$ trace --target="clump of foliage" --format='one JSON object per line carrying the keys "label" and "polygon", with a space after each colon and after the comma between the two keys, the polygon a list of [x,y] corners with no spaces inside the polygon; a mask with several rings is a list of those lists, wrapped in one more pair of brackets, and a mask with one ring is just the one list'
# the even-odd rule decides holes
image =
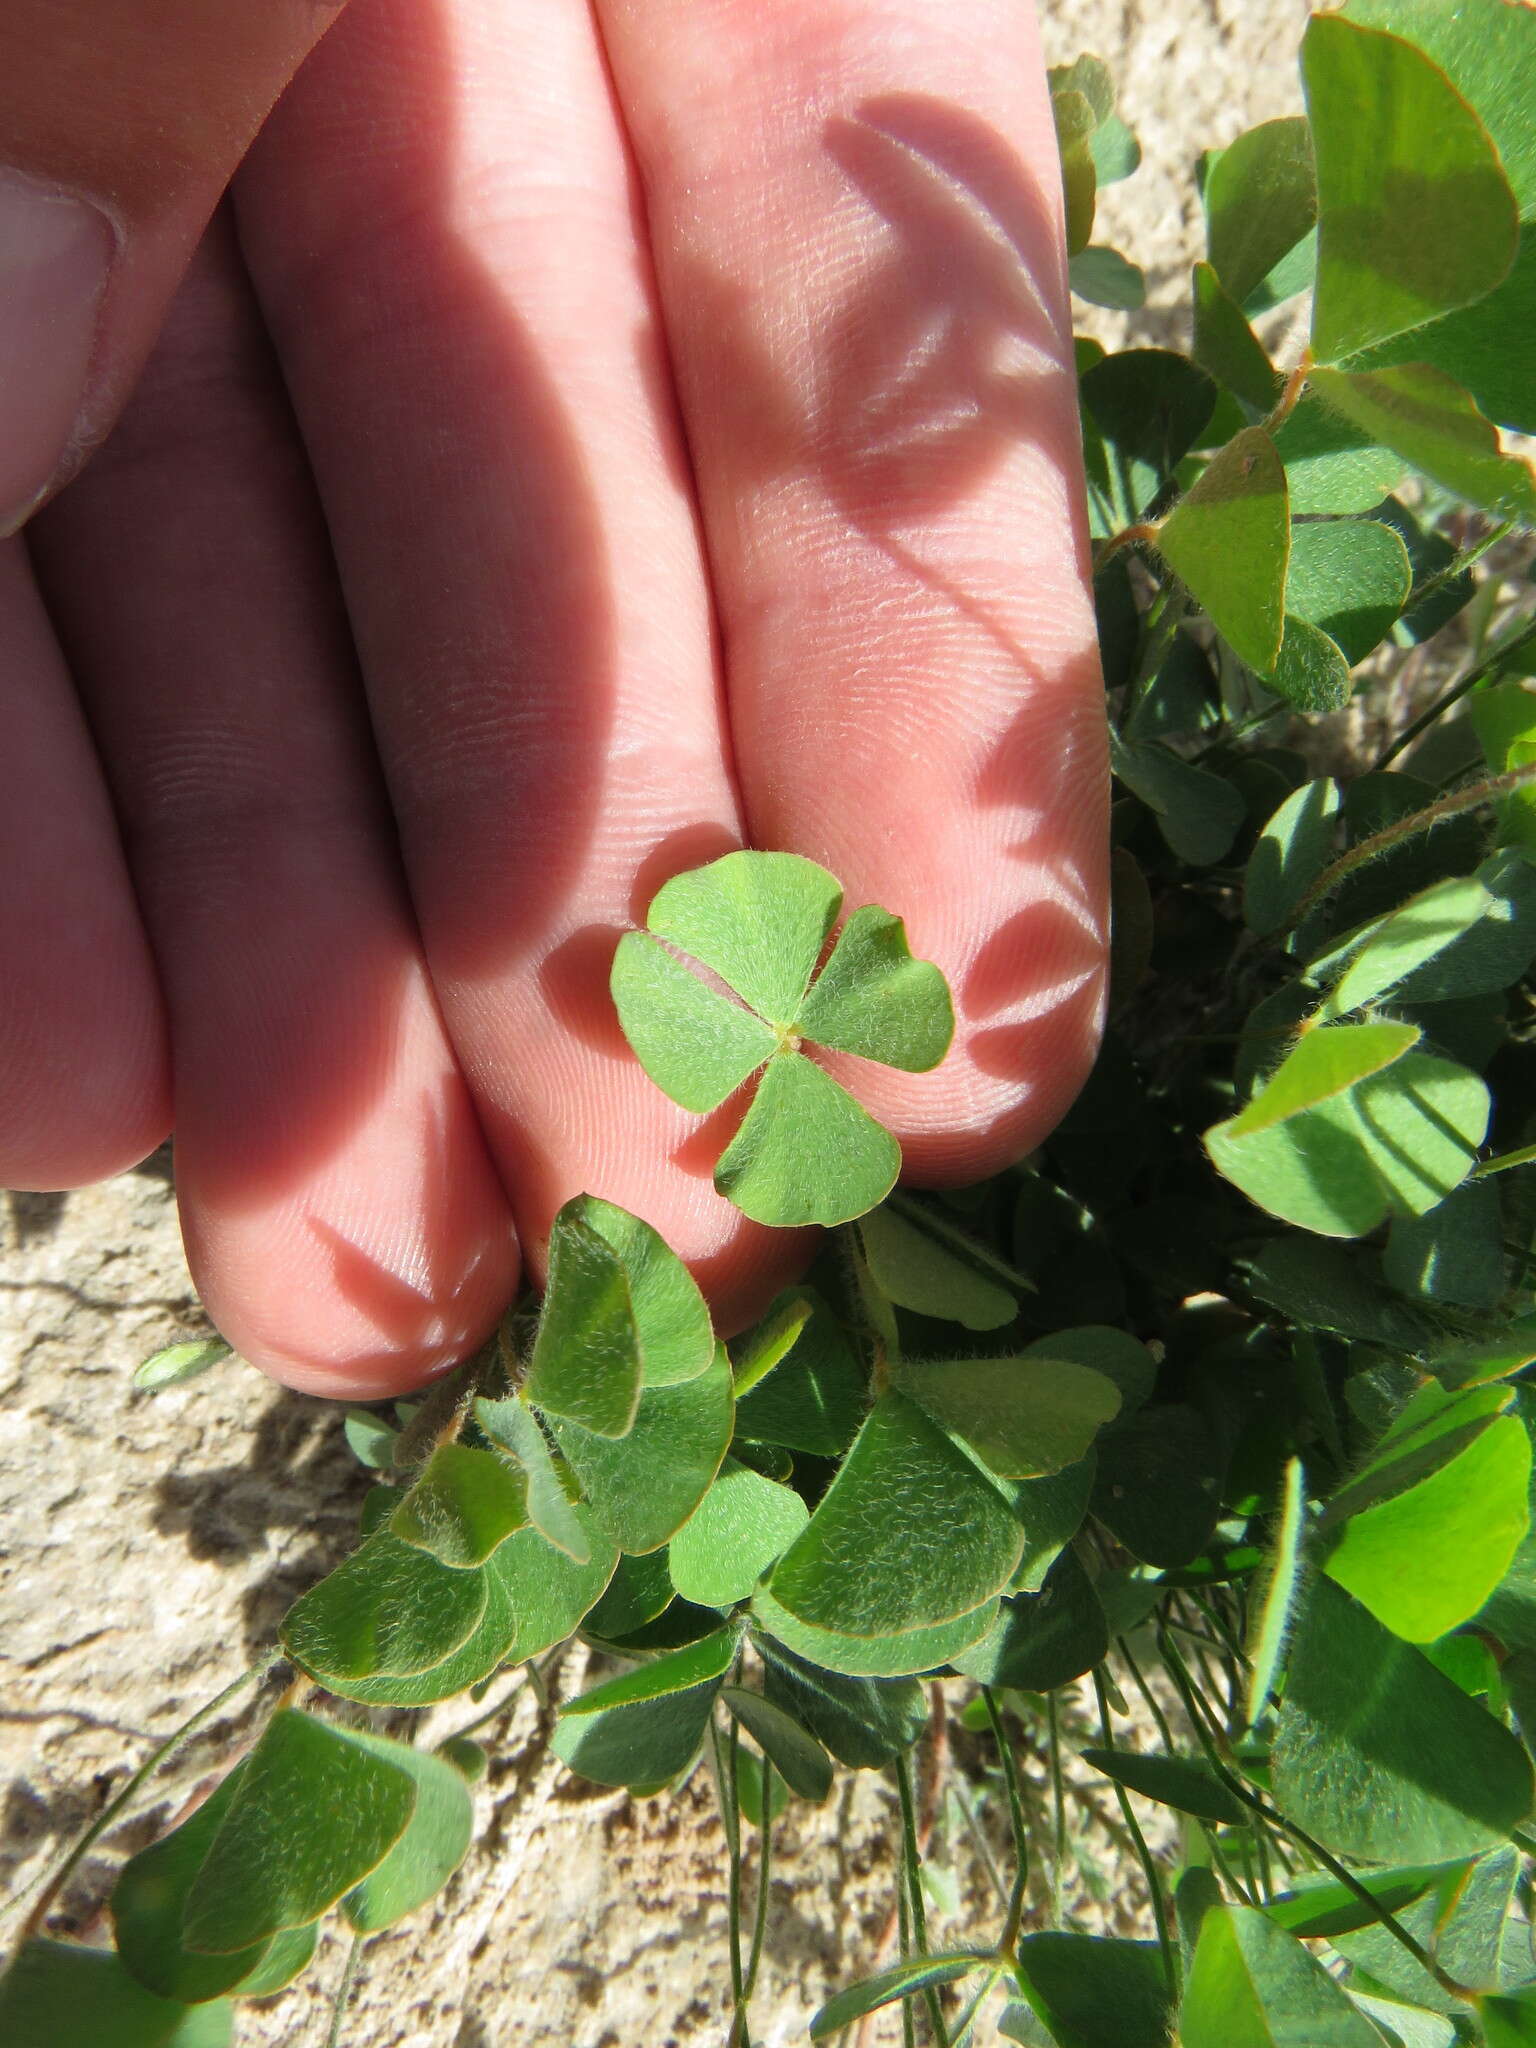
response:
{"label": "clump of foliage", "polygon": [[[1485,558],[1536,517],[1536,477],[1498,430],[1536,431],[1536,14],[1507,0],[1355,0],[1305,33],[1306,117],[1262,124],[1202,165],[1209,254],[1193,274],[1193,351],[1078,349],[1116,790],[1112,1020],[1094,1076],[1061,1127],[1030,1160],[963,1194],[894,1195],[895,1144],[813,1057],[819,1045],[918,1070],[943,1057],[949,997],[884,910],[856,910],[819,971],[841,904],[834,879],[791,856],[739,854],[668,884],[617,957],[614,996],[639,1059],[674,1100],[704,1111],[759,1077],[717,1184],[761,1221],[836,1224],[807,1278],[727,1348],[685,1268],[644,1222],[589,1194],[560,1212],[543,1303],[514,1303],[495,1347],[399,1416],[354,1412],[347,1435],[375,1474],[358,1550],[292,1608],[278,1652],[299,1682],[210,1800],[120,1873],[110,1953],[35,1937],[0,1986],[0,2034],[17,2048],[88,2038],[135,2048],[210,2048],[231,2038],[235,2000],[288,1982],[333,1910],[364,1940],[429,1898],[466,1852],[477,1745],[428,1752],[369,1732],[356,1708],[422,1708],[581,1637],[626,1667],[560,1707],[553,1743],[572,1771],[649,1794],[713,1770],[731,1858],[733,2043],[746,2044],[782,1799],[825,1799],[837,1768],[892,1772],[903,1813],[899,1963],[832,1999],[811,2026],[821,2041],[900,2001],[907,2033],[959,2047],[1000,1990],[1005,2038],[1079,2048],[1307,2041],[1339,2048],[1536,2043],[1530,1854],[1536,1851],[1536,1536],[1531,1525],[1536,1209],[1536,624]],[[1017,1760],[1024,1729],[1060,1740],[1056,1693],[1091,1673],[1102,1735],[1086,1760],[1112,1784],[1140,1859],[1154,1939],[1113,1939],[1047,1920],[1062,1826],[1032,1845]],[[911,1773],[936,1673],[990,1751],[1016,1859],[995,1926],[958,1951],[929,1952]],[[1053,77],[1077,292],[1132,304],[1140,274],[1091,238],[1096,188],[1136,166],[1103,64],[1089,57]],[[1461,673],[1428,704],[1389,691],[1380,754],[1347,776],[1319,775],[1317,721],[1441,634],[1463,645]],[[1273,364],[1259,333],[1311,291],[1310,338],[1293,363]],[[1148,1852],[1134,1801],[1178,1815],[1177,1867]],[[1144,1699],[1157,1748],[1124,1746],[1126,1691]],[[151,1360],[146,1385],[206,1367],[208,1346]],[[754,1927],[742,1930],[743,1865],[756,1863]]]}

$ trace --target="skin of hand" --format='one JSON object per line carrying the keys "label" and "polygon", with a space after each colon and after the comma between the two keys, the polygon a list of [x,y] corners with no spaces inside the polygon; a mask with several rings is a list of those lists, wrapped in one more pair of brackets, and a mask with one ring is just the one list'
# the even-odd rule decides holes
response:
{"label": "skin of hand", "polygon": [[1013,0],[418,0],[261,0],[8,0],[0,50],[0,533],[0,1185],[63,1188],[127,1167],[175,1128],[177,1193],[194,1280],[239,1352],[292,1387],[365,1398],[414,1387],[484,1338],[566,1198],[586,1188],[645,1215],[693,1265],[727,1329],[756,1312],[806,1256],[806,1238],[749,1225],[711,1185],[732,1110],[691,1118],[660,1095],[623,1045],[606,987],[613,946],[668,876],[743,843],[801,851],[906,920],[913,947],[951,977],[960,1027],[949,1059],[921,1077],[841,1062],[840,1073],[902,1140],[909,1178],[933,1186],[984,1176],[1040,1141],[1080,1086],[1101,1026],[1106,925],[1107,771],[1082,495],[1056,146],[1034,20]]}

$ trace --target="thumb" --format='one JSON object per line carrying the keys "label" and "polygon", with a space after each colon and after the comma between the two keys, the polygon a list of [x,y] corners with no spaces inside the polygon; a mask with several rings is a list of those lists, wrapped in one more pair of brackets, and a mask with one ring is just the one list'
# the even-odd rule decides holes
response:
{"label": "thumb", "polygon": [[42,499],[70,476],[110,427],[155,339],[163,313],[207,219],[264,117],[308,51],[339,12],[341,0],[6,0],[0,28],[0,536],[15,530]]}

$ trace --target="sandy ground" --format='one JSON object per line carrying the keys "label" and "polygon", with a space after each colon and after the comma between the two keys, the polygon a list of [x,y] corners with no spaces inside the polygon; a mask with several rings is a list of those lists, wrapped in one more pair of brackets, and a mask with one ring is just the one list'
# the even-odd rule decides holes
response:
{"label": "sandy ground", "polygon": [[[0,1196],[0,1884],[16,1904],[163,1735],[253,1660],[286,1607],[347,1546],[363,1484],[332,1409],[234,1368],[153,1398],[130,1390],[133,1365],[197,1323],[163,1156],[133,1173],[73,1196]],[[539,1707],[525,1692],[512,1715],[488,1729],[495,1748],[472,1856],[441,1901],[370,1947],[343,2035],[349,2048],[599,2048],[720,2042],[726,1992],[723,1863],[719,1830],[702,1780],[680,1799],[641,1803],[574,1784],[545,1753]],[[1097,232],[1148,268],[1149,312],[1129,319],[1082,310],[1081,326],[1111,342],[1168,340],[1200,236],[1191,167],[1196,153],[1299,103],[1293,49],[1306,10],[1295,0],[1059,0],[1044,22],[1053,62],[1093,48],[1111,62],[1146,156],[1137,177],[1104,195]],[[762,2044],[802,2041],[807,2015],[828,1991],[871,1965],[887,1922],[892,1831],[889,1789],[867,1776],[844,1786],[825,1810],[795,1806],[782,1822],[758,2031]],[[240,1742],[239,1714],[216,1723],[81,1871],[55,1927],[91,1928],[116,1860],[153,1837]],[[342,1951],[328,1942],[309,1980],[241,2018],[239,2047],[321,2048]],[[1088,1830],[1112,1924],[1135,1912],[1134,1884],[1114,1877],[1112,1841]],[[443,1733],[476,1712],[464,1704],[439,1713]],[[581,1654],[558,1682],[575,1683]]]}

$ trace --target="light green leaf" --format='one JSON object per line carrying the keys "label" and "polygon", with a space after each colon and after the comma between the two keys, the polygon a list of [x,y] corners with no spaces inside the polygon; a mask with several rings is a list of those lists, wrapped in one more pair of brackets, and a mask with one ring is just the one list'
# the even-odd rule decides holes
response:
{"label": "light green leaf", "polygon": [[817,1803],[825,1799],[833,1783],[833,1765],[822,1746],[793,1715],[761,1694],[727,1686],[722,1693],[723,1702],[758,1742],[763,1751],[794,1792]]}
{"label": "light green leaf", "polygon": [[910,1217],[883,1205],[861,1219],[859,1229],[865,1258],[875,1283],[892,1302],[920,1314],[955,1322],[974,1331],[996,1329],[1013,1321],[1018,1312],[1017,1298],[942,1238],[924,1228],[915,1214]]}
{"label": "light green leaf", "polygon": [[928,1071],[939,1064],[948,1050],[954,1033],[954,1015],[947,983],[937,966],[911,956],[902,920],[871,904],[854,911],[839,935],[829,960],[810,988],[799,1011],[796,1029],[815,1043],[910,1072]]}
{"label": "light green leaf", "polygon": [[1266,1915],[1250,1907],[1220,1905],[1206,1913],[1180,2011],[1180,2039],[1185,2048],[1380,2048],[1380,2035],[1343,1990],[1300,1942]]}
{"label": "light green leaf", "polygon": [[1401,483],[1408,466],[1397,452],[1379,445],[1376,438],[1329,408],[1314,392],[1307,390],[1273,437],[1285,467],[1292,517],[1357,514],[1372,511]]}
{"label": "light green leaf", "polygon": [[1167,1979],[1157,1943],[1045,1931],[1028,1935],[1017,1946],[1017,1977],[1024,1996],[1058,2048],[1166,2048],[1173,2015]]}
{"label": "light green leaf", "polygon": [[216,1998],[238,1986],[267,1960],[273,1944],[269,1939],[228,1955],[192,1955],[182,1942],[182,1921],[188,1893],[236,1791],[244,1766],[238,1764],[201,1806],[170,1833],[129,1859],[120,1871],[110,1899],[116,1949],[135,1979],[162,1998],[192,2004]]}
{"label": "light green leaf", "polygon": [[1422,1654],[1388,1632],[1326,1575],[1314,1579],[1291,1655],[1272,1759],[1274,1795],[1280,1809],[1339,1855],[1375,1862],[1437,1861],[1474,1853],[1500,1842],[1529,1816],[1534,1798],[1530,1763],[1512,1735],[1432,1666]]}
{"label": "light green leaf", "polygon": [[574,1505],[588,1556],[580,1562],[549,1543],[532,1527],[517,1532],[498,1549],[487,1568],[495,1588],[504,1597],[511,1622],[501,1661],[525,1662],[564,1641],[580,1624],[603,1595],[614,1573],[619,1552],[587,1504]]}
{"label": "light green leaf", "polygon": [[1120,1415],[1127,1415],[1149,1398],[1156,1380],[1156,1366],[1146,1346],[1124,1330],[1113,1326],[1088,1324],[1058,1330],[1027,1345],[1021,1355],[1025,1360],[1052,1359],[1087,1368],[1112,1382],[1120,1394]]}
{"label": "light green leaf", "polygon": [[473,1833],[473,1804],[462,1773],[449,1762],[430,1753],[359,1730],[350,1730],[349,1738],[409,1775],[416,1781],[417,1802],[403,1834],[384,1858],[341,1902],[343,1914],[356,1933],[373,1934],[396,1923],[435,1895],[463,1861]]}
{"label": "light green leaf", "polygon": [[981,1683],[1044,1693],[1077,1678],[1101,1662],[1110,1647],[1107,1617],[1093,1584],[1073,1551],[1064,1548],[1046,1573],[1040,1593],[1005,1599],[987,1635],[951,1659],[957,1669]]}
{"label": "light green leaf", "polygon": [[1146,281],[1144,271],[1111,246],[1089,245],[1079,249],[1069,260],[1068,274],[1071,291],[1089,303],[1120,311],[1135,311],[1145,303]]}
{"label": "light green leaf", "polygon": [[1157,549],[1201,605],[1240,658],[1262,676],[1273,674],[1280,653],[1287,560],[1291,535],[1285,473],[1274,443],[1261,427],[1241,430],[1221,449],[1159,527]]}
{"label": "light green leaf", "polygon": [[1411,363],[1374,372],[1319,368],[1309,381],[1321,397],[1371,438],[1392,448],[1414,467],[1458,497],[1526,525],[1536,524],[1536,474],[1529,457],[1505,451],[1497,427],[1479,410],[1468,392],[1445,372],[1426,364]]}
{"label": "light green leaf", "polygon": [[563,1482],[537,1418],[519,1399],[476,1398],[473,1411],[476,1423],[491,1441],[515,1459],[522,1472],[527,1515],[536,1530],[548,1541],[580,1565],[589,1561],[588,1536]]}
{"label": "light green leaf", "polygon": [[289,1655],[323,1683],[386,1674],[400,1675],[423,1672],[445,1660],[471,1637],[484,1615],[488,1596],[483,1573],[448,1568],[427,1552],[380,1528],[324,1580],[300,1597],[284,1621],[281,1640]]}
{"label": "light green leaf", "polygon": [[1396,1634],[1412,1642],[1429,1643],[1472,1618],[1500,1582],[1529,1526],[1527,1495],[1531,1471],[1531,1444],[1518,1418],[1508,1415],[1488,1420],[1460,1449],[1418,1482],[1350,1516],[1325,1560],[1324,1569]]}
{"label": "light green leaf", "polygon": [[1061,165],[1065,213],[1066,245],[1069,256],[1075,256],[1086,247],[1092,232],[1096,198],[1097,176],[1090,145],[1096,121],[1089,99],[1078,89],[1053,86],[1050,97]]}
{"label": "light green leaf", "polygon": [[682,1526],[707,1491],[725,1455],[732,1433],[734,1405],[729,1361],[722,1345],[707,1373],[678,1385],[645,1389],[629,1435],[616,1440],[593,1434],[566,1420],[554,1423],[557,1442],[577,1475],[597,1523],[624,1551],[639,1554],[660,1548]]}
{"label": "light green leaf", "polygon": [[682,1597],[703,1606],[728,1606],[749,1597],[759,1578],[796,1538],[810,1517],[801,1496],[728,1457],[708,1493],[670,1543],[669,1558],[672,1583]]}
{"label": "light green leaf", "polygon": [[1192,353],[1195,360],[1231,392],[1258,413],[1269,413],[1279,396],[1282,381],[1238,304],[1225,290],[1214,268],[1208,263],[1196,263],[1193,275],[1194,335]]}
{"label": "light green leaf", "polygon": [[762,1629],[787,1648],[825,1671],[856,1677],[889,1679],[932,1670],[949,1663],[988,1634],[999,1608],[994,1597],[969,1613],[936,1625],[887,1636],[868,1636],[814,1626],[778,1604],[769,1589],[760,1589],[753,1599],[753,1615]]}
{"label": "light green leaf", "polygon": [[617,1256],[627,1278],[642,1360],[645,1386],[670,1385],[693,1378],[707,1370],[714,1356],[715,1341],[708,1310],[698,1285],[684,1263],[652,1226],[619,1206],[586,1194],[567,1206],[604,1239]]}
{"label": "light green leaf", "polygon": [[776,1605],[813,1627],[859,1637],[892,1637],[945,1624],[969,1613],[1008,1584],[1022,1552],[1023,1533],[1002,1494],[915,1404],[892,1391],[878,1400],[809,1523],[775,1568],[769,1588]]}
{"label": "light green leaf", "polygon": [[1010,1586],[1012,1593],[1038,1593],[1052,1565],[1083,1523],[1092,1493],[1096,1464],[1092,1451],[1085,1459],[1043,1478],[1022,1482],[1013,1489],[1014,1510],[1025,1531],[1025,1550]]}
{"label": "light green leaf", "polygon": [[894,1185],[902,1160],[897,1142],[838,1082],[803,1054],[790,1050],[776,1055],[767,1066],[745,1119],[716,1166],[715,1187],[754,1221],[781,1227],[849,1222],[879,1204]]}
{"label": "light green leaf", "polygon": [[1125,743],[1111,732],[1110,748],[1113,773],[1155,814],[1162,835],[1175,854],[1195,865],[1211,865],[1223,859],[1245,819],[1246,809],[1241,793],[1229,780],[1187,762],[1167,748],[1154,742]]}
{"label": "light green leaf", "polygon": [[458,1570],[482,1565],[501,1542],[527,1521],[523,1474],[493,1454],[452,1441],[438,1446],[421,1474],[389,1518],[389,1530],[402,1541],[431,1553],[440,1562]]}
{"label": "light green leaf", "polygon": [[1396,989],[1402,1002],[1430,1002],[1504,989],[1520,978],[1536,955],[1536,867],[1517,850],[1505,850],[1482,863],[1473,876],[1453,876],[1418,893],[1385,918],[1337,943],[1324,961],[1309,966],[1309,979],[1327,975],[1341,959],[1347,964],[1323,1006],[1323,1016],[1342,1016]]}
{"label": "light green leaf", "polygon": [[826,1457],[839,1457],[855,1436],[868,1399],[865,1374],[843,1328],[826,1303],[813,1289],[799,1288],[786,1298],[803,1300],[811,1312],[783,1366],[737,1401],[736,1420],[737,1436]]}
{"label": "light green leaf", "polygon": [[562,1718],[571,1719],[647,1702],[722,1680],[735,1658],[740,1641],[740,1630],[730,1627],[717,1630],[691,1644],[603,1682],[563,1704]]}
{"label": "light green leaf", "polygon": [[1201,1820],[1217,1825],[1238,1826],[1247,1820],[1248,1810],[1215,1774],[1208,1763],[1201,1759],[1088,1747],[1079,1754],[1094,1769],[1144,1797]]}
{"label": "light green leaf", "polygon": [[692,1112],[707,1112],[719,1107],[773,1053],[777,1037],[761,1019],[709,986],[648,933],[628,932],[619,941],[609,982],[624,1033],[648,1075],[671,1099]]}
{"label": "light green leaf", "polygon": [[[1293,1889],[1278,1894],[1264,1909],[1270,1919],[1300,1939],[1327,1938],[1377,1924],[1378,1916],[1369,1903],[1362,1902],[1357,1893],[1323,1871],[1298,1873]],[[1412,1904],[1448,1873],[1467,1868],[1466,1863],[1436,1863],[1355,1872],[1359,1883],[1383,1910],[1395,1913]]]}
{"label": "light green leaf", "polygon": [[1258,1721],[1274,1688],[1289,1633],[1299,1588],[1306,1505],[1305,1471],[1299,1458],[1292,1456],[1286,1464],[1280,1513],[1274,1545],[1252,1607],[1249,1642],[1250,1670],[1247,1694],[1247,1714],[1250,1726]]}
{"label": "light green leaf", "polygon": [[1326,632],[1287,612],[1280,652],[1268,687],[1294,707],[1310,715],[1323,715],[1344,707],[1351,693],[1348,664],[1342,651]]}
{"label": "light green leaf", "polygon": [[226,2000],[193,2008],[158,1997],[135,1981],[113,1952],[35,1938],[25,1943],[0,1981],[0,2036],[9,2048],[64,2048],[75,2043],[92,2048],[230,2048],[235,2007]]}
{"label": "light green leaf", "polygon": [[959,1981],[979,1969],[991,1959],[985,1950],[967,1950],[932,1956],[911,1957],[840,1992],[812,2016],[809,2035],[812,2041],[835,2039],[866,2014],[934,1988]]}
{"label": "light green leaf", "polygon": [[738,1404],[788,1357],[811,1318],[814,1305],[806,1290],[791,1290],[776,1298],[760,1321],[739,1339],[732,1360],[733,1377]]}
{"label": "light green leaf", "polygon": [[622,1438],[632,1425],[641,1396],[643,1372],[639,1335],[628,1276],[618,1252],[582,1215],[575,1203],[568,1203],[556,1214],[550,1235],[548,1280],[532,1356],[522,1393],[537,1408],[604,1437]]}
{"label": "light green leaf", "polygon": [[185,1341],[164,1348],[143,1361],[132,1374],[132,1384],[138,1391],[159,1391],[189,1382],[233,1356],[232,1348],[222,1339],[215,1337]]}
{"label": "light green leaf", "polygon": [[373,1470],[387,1472],[393,1469],[394,1449],[400,1433],[372,1410],[356,1407],[347,1411],[344,1420],[344,1434],[347,1444],[362,1465]]}
{"label": "light green leaf", "polygon": [[[1390,1214],[1420,1214],[1440,1201],[1470,1171],[1490,1115],[1488,1091],[1478,1076],[1445,1060],[1401,1049],[1418,1037],[1413,1026],[1325,1025],[1307,1033],[1243,1113],[1205,1133],[1206,1148],[1219,1171],[1268,1212],[1326,1236],[1359,1236]],[[1371,1034],[1355,1043],[1330,1043],[1338,1033]]]}
{"label": "light green leaf", "polygon": [[1259,124],[1219,152],[1208,167],[1203,193],[1210,263],[1226,292],[1240,305],[1256,291],[1278,262],[1304,238],[1316,219],[1316,185],[1311,139],[1305,119],[1288,117]]}
{"label": "light green leaf", "polygon": [[1244,874],[1244,918],[1250,929],[1263,936],[1283,926],[1327,865],[1338,841],[1339,787],[1330,777],[1305,782],[1279,806],[1260,834]]}
{"label": "light green leaf", "polygon": [[[184,1921],[185,1946],[201,1953],[232,1953],[288,1928],[309,1925],[378,1866],[407,1827],[418,1800],[415,1776],[382,1754],[377,1739],[361,1739],[290,1707],[274,1714],[246,1763],[239,1783],[189,1893]],[[317,1813],[326,1816],[322,1828],[306,1824]]]}
{"label": "light green leaf", "polygon": [[646,920],[650,931],[713,971],[770,1025],[792,1026],[842,902],[842,891],[834,877],[813,861],[788,853],[736,852],[668,881],[653,900]]}
{"label": "light green leaf", "polygon": [[1312,343],[1319,362],[1330,364],[1486,295],[1510,269],[1517,240],[1517,209],[1497,153],[1481,122],[1435,64],[1407,42],[1332,15],[1313,17],[1302,42],[1302,68],[1317,164],[1319,246]]}
{"label": "light green leaf", "polygon": [[1489,1995],[1479,1999],[1477,2007],[1482,2026],[1485,2048],[1532,2048],[1536,2041],[1536,1990],[1510,1995]]}
{"label": "light green leaf", "polygon": [[1324,631],[1339,647],[1351,667],[1360,661],[1387,635],[1408,599],[1412,578],[1408,552],[1399,533],[1375,519],[1302,524],[1293,529],[1285,598],[1288,612]]}
{"label": "light green leaf", "polygon": [[921,1687],[910,1677],[887,1679],[843,1676],[807,1662],[781,1643],[759,1643],[764,1660],[764,1695],[813,1733],[837,1759],[852,1768],[879,1768],[916,1741],[927,1725],[928,1707]]}
{"label": "light green leaf", "polygon": [[892,1385],[920,1407],[940,1428],[963,1439],[999,1477],[1025,1479],[1047,1475],[1082,1459],[1100,1429],[1120,1411],[1119,1389],[1099,1372],[1062,1359],[1039,1355],[1028,1357],[901,1361],[892,1366]]}

